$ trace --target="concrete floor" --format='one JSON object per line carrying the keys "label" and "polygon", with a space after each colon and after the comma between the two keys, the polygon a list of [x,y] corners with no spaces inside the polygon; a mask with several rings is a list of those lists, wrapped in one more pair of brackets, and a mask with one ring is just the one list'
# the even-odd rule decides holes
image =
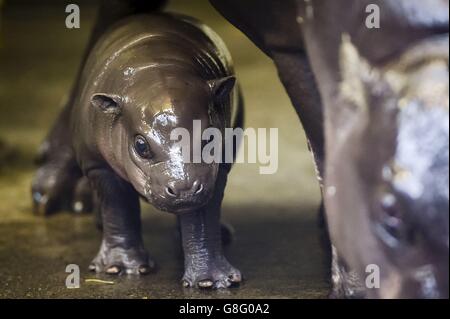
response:
{"label": "concrete floor", "polygon": [[[279,169],[276,175],[259,175],[256,164],[236,165],[230,176],[223,211],[224,219],[233,224],[236,231],[235,242],[225,250],[232,263],[243,271],[247,281],[240,287],[226,291],[208,292],[182,289],[179,283],[183,270],[183,262],[179,243],[174,235],[175,223],[173,216],[158,211],[145,204],[143,209],[144,235],[146,246],[159,264],[159,272],[140,278],[127,276],[115,277],[94,275],[86,270],[90,260],[96,253],[102,235],[94,228],[92,215],[74,216],[67,212],[45,219],[31,213],[30,183],[34,169],[32,160],[37,147],[57,115],[62,100],[69,91],[95,14],[95,6],[81,5],[81,30],[66,30],[64,6],[46,6],[9,4],[3,11],[0,48],[0,298],[296,298],[324,298],[328,288],[326,260],[320,243],[317,213],[320,197],[311,160],[301,126],[279,81],[275,69],[270,60],[261,53],[243,35],[224,20],[204,1],[188,1],[174,0],[168,9],[198,17],[216,30],[228,44],[235,61],[237,73],[243,87],[246,102],[248,127],[279,128]],[[65,284],[65,266],[72,263],[80,265],[82,272],[81,289],[66,289]],[[110,280],[113,284],[88,283],[84,280],[94,278]]]}

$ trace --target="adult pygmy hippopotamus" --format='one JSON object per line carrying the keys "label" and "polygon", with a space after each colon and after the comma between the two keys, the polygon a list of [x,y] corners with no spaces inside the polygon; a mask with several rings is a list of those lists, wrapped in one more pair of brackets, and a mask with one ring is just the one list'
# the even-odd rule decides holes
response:
{"label": "adult pygmy hippopotamus", "polygon": [[[100,250],[89,268],[95,272],[141,274],[148,273],[154,265],[142,244],[139,196],[160,209],[177,214],[180,223],[185,260],[184,287],[223,288],[241,281],[241,273],[228,262],[221,251],[220,210],[230,164],[208,163],[191,164],[184,161],[180,147],[171,138],[171,132],[176,128],[184,128],[192,132],[194,120],[200,120],[202,128],[214,127],[223,130],[235,122],[242,105],[229,53],[219,37],[208,27],[188,17],[163,14],[144,14],[130,16],[114,25],[100,37],[88,56],[78,84],[73,104],[66,107],[59,119],[68,130],[69,144],[56,149],[51,143],[61,144],[56,133],[51,133],[44,149],[53,149],[38,172],[33,184],[33,195],[37,206],[58,200],[47,197],[59,192],[50,188],[65,187],[60,181],[69,181],[71,191],[77,192],[82,186],[74,185],[71,170],[81,169],[95,193],[103,224],[103,239]],[[53,176],[57,183],[49,184],[48,176]]]}
{"label": "adult pygmy hippopotamus", "polygon": [[[301,120],[313,152],[324,197],[327,224],[333,248],[331,297],[410,298],[449,298],[449,70],[449,0],[209,0],[218,11],[245,34],[274,61],[281,79]],[[378,269],[379,285],[366,284],[373,269]],[[372,27],[367,22],[376,15],[379,19],[379,27]]]}

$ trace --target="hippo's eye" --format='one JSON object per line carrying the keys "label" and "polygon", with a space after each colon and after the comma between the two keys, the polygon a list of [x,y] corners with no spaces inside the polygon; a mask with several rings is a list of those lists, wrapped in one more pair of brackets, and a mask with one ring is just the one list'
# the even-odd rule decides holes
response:
{"label": "hippo's eye", "polygon": [[139,156],[145,159],[150,159],[152,156],[150,149],[150,147],[148,143],[144,137],[140,135],[135,136],[134,147],[136,151]]}

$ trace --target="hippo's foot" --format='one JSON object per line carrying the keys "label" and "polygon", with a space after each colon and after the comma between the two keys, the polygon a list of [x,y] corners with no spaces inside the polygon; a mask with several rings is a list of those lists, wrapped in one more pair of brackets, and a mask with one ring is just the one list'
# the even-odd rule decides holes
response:
{"label": "hippo's foot", "polygon": [[156,268],[155,263],[148,255],[143,246],[126,248],[118,246],[110,246],[103,241],[99,252],[89,266],[89,270],[99,273],[105,273],[111,275],[129,274],[136,275],[145,275],[151,272]]}
{"label": "hippo's foot", "polygon": [[149,258],[148,254],[142,245],[135,247],[125,248],[118,246],[110,246],[103,241],[100,250],[89,266],[89,270],[99,273],[104,273],[112,275],[126,274],[143,275],[150,273],[156,268],[155,262]]}
{"label": "hippo's foot", "polygon": [[183,287],[188,288],[215,289],[226,288],[237,285],[242,281],[242,276],[240,271],[232,266],[224,257],[222,257],[209,262],[209,266],[205,267],[203,265],[197,266],[190,264],[186,269],[182,281]]}
{"label": "hippo's foot", "polygon": [[358,277],[354,278],[355,274],[354,275],[352,271],[344,276],[336,280],[336,278],[333,278],[333,286],[331,291],[328,297],[331,299],[362,299],[366,298],[365,290],[361,285]]}
{"label": "hippo's foot", "polygon": [[85,212],[91,212],[93,209],[93,199],[92,192],[87,179],[81,176],[78,167],[65,163],[55,163],[49,162],[40,167],[37,171],[32,183],[32,195],[34,212],[39,215],[47,216],[60,211],[70,211],[78,213]]}

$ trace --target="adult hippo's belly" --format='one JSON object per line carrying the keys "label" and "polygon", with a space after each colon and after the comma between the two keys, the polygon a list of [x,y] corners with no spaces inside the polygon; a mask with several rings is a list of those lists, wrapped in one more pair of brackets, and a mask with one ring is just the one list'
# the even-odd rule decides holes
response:
{"label": "adult hippo's belly", "polygon": [[[275,61],[282,80],[300,116],[318,163],[319,171],[325,178],[323,187],[328,225],[333,246],[333,297],[343,297],[414,298],[444,298],[449,296],[448,278],[449,266],[449,182],[448,31],[448,1],[442,0],[350,0],[342,1],[317,0],[267,1],[211,0],[212,4],[232,23],[241,30]],[[380,28],[371,29],[366,26],[369,5],[376,5],[380,14]],[[370,282],[374,277],[367,277],[366,271],[373,271],[381,279]],[[321,132],[325,135],[326,147],[322,141]]]}

